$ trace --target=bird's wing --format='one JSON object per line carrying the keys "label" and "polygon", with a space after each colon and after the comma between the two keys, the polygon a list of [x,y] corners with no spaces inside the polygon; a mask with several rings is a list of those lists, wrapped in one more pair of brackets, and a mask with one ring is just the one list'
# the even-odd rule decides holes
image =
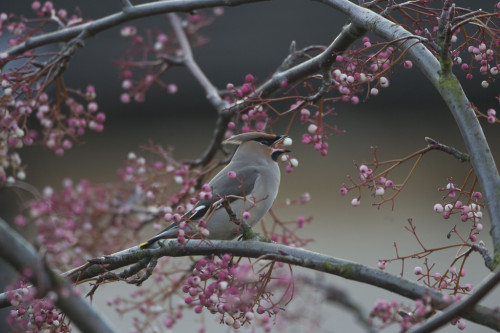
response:
{"label": "bird's wing", "polygon": [[[236,197],[243,197],[249,195],[253,191],[256,179],[259,175],[259,172],[255,166],[244,166],[236,169],[236,178],[229,178],[227,175],[228,171],[232,171],[229,164],[215,176],[208,184],[212,186],[213,196],[211,200],[201,200],[189,211],[183,216],[183,220],[194,220],[199,219],[207,213],[214,203],[222,198],[228,197],[229,203],[237,199]],[[174,222],[168,226],[154,237],[140,245],[141,248],[145,248],[160,239],[167,238],[176,238],[176,230],[180,222]]]}
{"label": "bird's wing", "polygon": [[204,216],[212,206],[214,202],[227,197],[227,201],[231,202],[237,199],[237,197],[243,197],[249,194],[253,191],[256,179],[259,175],[258,171],[254,166],[241,167],[237,172],[236,178],[229,178],[227,175],[227,167],[220,172],[210,181],[209,185],[212,186],[213,197],[209,200],[201,200],[196,204],[194,208],[184,215],[187,219],[194,220],[198,219]]}

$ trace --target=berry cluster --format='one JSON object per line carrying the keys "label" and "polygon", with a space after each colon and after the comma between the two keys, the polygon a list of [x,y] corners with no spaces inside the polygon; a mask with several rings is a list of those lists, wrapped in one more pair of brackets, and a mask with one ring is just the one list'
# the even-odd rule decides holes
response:
{"label": "berry cluster", "polygon": [[[289,289],[293,280],[282,275],[271,277],[275,263],[268,264],[259,270],[252,263],[244,264],[235,260],[228,254],[224,254],[221,258],[203,259],[198,262],[182,288],[183,292],[189,295],[184,298],[185,303],[192,307],[196,313],[201,313],[204,307],[213,314],[218,313],[222,316],[220,321],[236,329],[245,324],[253,322],[255,317],[259,317],[256,323],[261,323],[266,331],[270,330],[269,318],[273,317],[281,311],[279,304],[284,301],[290,296],[286,292],[279,300],[275,300],[280,288]],[[271,294],[268,284],[274,280]]]}
{"label": "berry cluster", "polygon": [[[144,102],[147,93],[154,84],[170,94],[175,94],[178,90],[178,86],[174,83],[165,83],[161,77],[172,67],[184,64],[183,54],[177,36],[169,31],[165,31],[158,29],[148,29],[144,35],[140,35],[135,26],[124,26],[120,32],[122,37],[130,41],[130,46],[124,53],[124,58],[115,62],[118,66],[122,80],[122,87],[124,91],[119,98],[122,103],[128,103],[133,100],[138,103]],[[219,7],[211,11],[199,11],[195,14],[186,15],[183,21],[185,32],[191,47],[201,46],[207,43],[207,39],[199,34],[200,29],[212,24],[216,17],[223,14],[223,9]]]}
{"label": "berry cluster", "polygon": [[468,238],[471,242],[477,242],[477,236],[483,229],[483,225],[479,222],[483,217],[482,209],[485,205],[481,202],[482,196],[482,192],[471,190],[469,191],[465,189],[465,184],[462,188],[453,183],[451,177],[445,188],[440,188],[438,191],[445,192],[444,201],[443,203],[436,203],[433,208],[435,212],[440,214],[444,219],[448,219],[453,215],[459,215],[462,222],[472,222],[471,229]]}
{"label": "berry cluster", "polygon": [[48,186],[43,192],[43,198],[30,202],[30,218],[19,216],[15,219],[17,227],[24,227],[32,222],[37,228],[37,242],[44,247],[48,255],[49,262],[62,271],[85,263],[85,257],[94,257],[104,253],[113,253],[133,243],[136,238],[135,234],[141,225],[136,215],[130,213],[131,207],[126,203],[120,203],[117,198],[133,195],[130,191],[118,187],[94,185],[84,179],[75,185],[71,180],[67,179],[63,182],[63,191],[57,192]]}
{"label": "berry cluster", "polygon": [[[384,198],[385,191],[388,189],[397,190],[392,180],[386,178],[388,172],[383,172],[377,175],[374,174],[374,170],[365,164],[361,164],[358,168],[359,172],[359,182],[355,181],[350,177],[349,178],[352,184],[351,186],[343,185],[340,190],[340,195],[346,195],[352,190],[357,188],[359,191],[363,187],[367,187],[373,195],[379,197]],[[360,205],[361,201],[361,195],[360,195],[352,199],[351,204],[354,207]]]}
{"label": "berry cluster", "polygon": [[[38,332],[72,332],[71,325],[67,322],[64,314],[59,312],[57,308],[55,308],[54,303],[58,297],[55,292],[49,292],[45,298],[41,299],[36,299],[36,288],[30,287],[26,279],[22,278],[15,284],[11,286],[12,291],[8,292],[9,302],[16,308],[11,310],[7,319],[7,323],[13,331],[20,331],[33,333]],[[27,275],[31,273],[25,272]]]}
{"label": "berry cluster", "polygon": [[[423,299],[419,299],[414,302],[413,306],[406,305],[398,302],[381,299],[376,300],[375,304],[370,314],[371,320],[378,319],[381,323],[382,328],[386,327],[392,324],[399,324],[401,332],[407,332],[412,328],[425,321],[434,313],[432,302],[429,296],[425,296]],[[466,329],[466,323],[458,317],[451,322],[452,325],[456,325],[461,330]],[[446,295],[442,301],[443,305],[450,305],[454,300],[450,297]],[[459,299],[455,299],[457,302]]]}

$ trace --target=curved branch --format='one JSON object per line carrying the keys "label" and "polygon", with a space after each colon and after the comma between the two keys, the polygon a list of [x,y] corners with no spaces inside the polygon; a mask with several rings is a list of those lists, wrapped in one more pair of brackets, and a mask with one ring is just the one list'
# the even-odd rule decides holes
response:
{"label": "curved branch", "polygon": [[336,53],[343,52],[358,39],[365,35],[367,29],[359,24],[350,23],[343,27],[341,32],[328,47],[328,48],[319,54],[312,58],[286,70],[274,73],[272,77],[264,83],[256,90],[256,94],[264,98],[278,91],[281,87],[281,83],[285,80],[291,83],[293,83],[303,78],[331,67],[336,62]]}
{"label": "curved branch", "polygon": [[344,51],[358,39],[362,37],[366,32],[365,28],[361,28],[357,25],[351,23],[346,25],[326,50],[312,58],[286,70],[275,72],[270,78],[257,88],[255,92],[244,99],[237,101],[229,106],[219,114],[214,133],[209,146],[202,157],[192,164],[197,164],[206,165],[215,155],[221,144],[224,139],[224,135],[227,129],[227,125],[235,112],[245,105],[248,99],[258,96],[265,99],[282,88],[281,83],[285,80],[290,83],[294,83],[303,78],[318,72],[326,72],[333,64],[336,60],[336,53]]}
{"label": "curved branch", "polygon": [[126,1],[121,12],[117,13],[79,25],[48,33],[38,36],[29,38],[24,42],[5,51],[11,56],[16,55],[41,46],[54,43],[68,41],[77,36],[83,31],[87,31],[90,36],[94,35],[100,32],[132,20],[171,12],[190,12],[199,9],[210,8],[220,6],[235,6],[269,0],[166,0],[137,5],[129,5],[130,1]]}
{"label": "curved branch", "polygon": [[[342,277],[347,279],[372,285],[398,294],[411,299],[422,299],[426,294],[430,295],[436,308],[440,310],[449,304],[442,302],[443,294],[422,285],[377,269],[368,267],[358,263],[321,254],[303,249],[289,247],[284,245],[255,241],[213,241],[191,240],[186,244],[182,245],[175,240],[160,240],[161,247],[153,249],[142,249],[137,246],[108,256],[92,259],[92,264],[87,264],[66,274],[69,279],[73,281],[84,280],[94,278],[104,273],[133,264],[145,258],[158,258],[164,256],[177,257],[197,255],[220,255],[228,253],[238,256],[266,259],[272,259],[291,264]],[[477,306],[473,309],[461,315],[469,320],[494,329],[500,330],[500,313],[484,307]],[[100,266],[105,264],[105,268]]]}
{"label": "curved branch", "polygon": [[[441,71],[441,65],[434,55],[421,43],[412,47],[407,51],[407,55],[413,61],[441,95],[453,115],[461,133],[470,157],[471,162],[485,195],[487,207],[491,221],[490,233],[494,244],[494,260],[493,267],[498,267],[500,263],[500,176],[481,126],[471,105],[458,80],[451,71]],[[372,11],[344,0],[314,0],[331,6],[349,16],[353,23],[364,28],[389,41],[410,37],[413,35],[399,25],[395,24]],[[410,45],[410,40],[400,43],[407,49]]]}
{"label": "curved branch", "polygon": [[178,15],[174,13],[169,13],[168,16],[179,41],[182,50],[184,54],[184,63],[205,90],[207,98],[220,114],[229,104],[221,98],[218,91],[209,80],[195,61],[193,55],[189,41],[182,27],[182,22]]}
{"label": "curved branch", "polygon": [[[62,310],[81,331],[86,332],[97,332],[110,333],[114,332],[110,325],[89,303],[72,291],[73,288],[70,282],[51,271],[49,267],[40,263],[40,259],[37,253],[33,247],[10,227],[4,220],[0,218],[0,256],[19,272],[24,272],[28,270],[32,272],[30,279],[31,283],[36,286],[38,290],[46,292],[52,290],[56,292],[58,296],[55,302],[56,306]],[[4,293],[5,300],[8,293]]]}
{"label": "curved branch", "polygon": [[[222,254],[228,253],[238,256],[265,259],[272,259],[291,264],[342,277],[347,279],[372,285],[398,294],[411,299],[420,299],[429,294],[436,309],[442,309],[449,304],[442,302],[443,294],[424,286],[403,278],[385,272],[378,269],[367,267],[361,264],[346,260],[332,257],[306,250],[273,243],[268,243],[257,241],[212,241],[192,240],[183,245],[174,240],[160,240],[161,247],[154,249],[142,249],[138,246],[134,247],[109,255],[93,259],[89,263],[66,272],[63,276],[74,282],[94,279],[111,271],[165,256],[176,257],[199,255]],[[500,312],[481,306],[476,306],[471,310],[461,315],[472,322],[474,322],[500,331]],[[0,307],[10,306],[6,294],[0,294]]]}

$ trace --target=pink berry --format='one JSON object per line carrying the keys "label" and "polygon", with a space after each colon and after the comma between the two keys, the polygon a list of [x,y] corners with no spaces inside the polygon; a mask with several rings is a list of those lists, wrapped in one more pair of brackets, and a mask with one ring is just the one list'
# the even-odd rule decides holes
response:
{"label": "pink berry", "polygon": [[246,83],[242,85],[241,89],[241,93],[244,95],[245,95],[251,92],[251,87]]}
{"label": "pink berry", "polygon": [[167,87],[167,89],[168,93],[173,94],[177,93],[178,89],[177,85],[175,84],[169,84]]}
{"label": "pink berry", "polygon": [[123,93],[122,95],[121,93],[120,99],[121,103],[126,104],[128,104],[131,100],[131,98],[129,94],[127,93]]}
{"label": "pink berry", "polygon": [[411,69],[413,65],[411,61],[409,60],[406,61],[405,60],[403,64],[406,69]]}
{"label": "pink berry", "polygon": [[36,11],[38,11],[41,7],[41,3],[38,1],[34,1],[32,4],[31,8]]}
{"label": "pink berry", "polygon": [[233,171],[229,171],[227,174],[228,178],[235,179],[236,177],[236,173]]}

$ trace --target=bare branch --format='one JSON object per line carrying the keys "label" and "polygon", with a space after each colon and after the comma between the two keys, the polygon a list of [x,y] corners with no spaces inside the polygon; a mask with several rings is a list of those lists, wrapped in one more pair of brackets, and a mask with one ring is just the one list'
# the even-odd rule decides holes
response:
{"label": "bare branch", "polygon": [[30,281],[40,290],[47,291],[52,290],[56,292],[58,296],[55,303],[71,320],[82,332],[114,332],[110,325],[89,303],[72,291],[72,286],[70,282],[51,271],[46,265],[40,265],[39,259],[37,253],[33,247],[10,227],[3,219],[0,219],[0,256],[19,272],[29,270],[36,273],[31,276]]}
{"label": "bare branch", "polygon": [[470,162],[470,157],[469,155],[459,151],[456,148],[445,145],[431,138],[427,137],[425,139],[429,144],[430,148],[438,150],[443,151],[453,156],[462,162]]}
{"label": "bare branch", "polygon": [[184,63],[205,90],[207,98],[218,112],[221,113],[229,104],[221,98],[217,89],[212,84],[198,65],[194,59],[188,39],[182,27],[181,19],[174,13],[169,13],[168,15],[178,39],[182,50],[184,54]]}
{"label": "bare branch", "polygon": [[[86,266],[80,271],[75,269],[68,277],[73,281],[89,279],[112,270],[127,266],[145,258],[158,258],[164,256],[178,257],[196,255],[207,255],[212,254],[221,255],[227,253],[237,256],[256,258],[272,259],[291,264],[342,277],[347,279],[369,284],[398,294],[411,299],[421,299],[426,295],[430,295],[436,308],[441,309],[449,305],[442,302],[443,294],[420,284],[385,272],[378,269],[368,267],[358,263],[328,256],[310,251],[278,244],[250,240],[246,241],[223,241],[213,240],[209,242],[193,239],[185,244],[179,244],[177,240],[167,239],[158,241],[163,246],[153,249],[142,249],[134,247],[108,256],[92,259],[93,265]],[[477,307],[463,315],[464,318],[495,329],[500,329],[500,313],[483,307]],[[101,265],[107,265],[103,269]]]}
{"label": "bare branch", "polygon": [[172,12],[189,12],[197,9],[210,8],[220,6],[235,6],[268,0],[193,0],[189,1],[179,0],[164,0],[133,6],[126,6],[122,11],[81,25],[75,26],[33,37],[5,51],[10,56],[20,54],[32,49],[45,45],[60,42],[68,41],[77,36],[83,31],[87,29],[89,37],[103,31],[135,19],[153,16],[160,14]]}
{"label": "bare branch", "polygon": [[131,0],[121,0],[122,6],[123,9],[127,9],[128,8],[133,7],[133,6],[130,1]]}
{"label": "bare branch", "polygon": [[440,59],[441,67],[444,72],[451,72],[452,63],[450,55],[449,48],[451,41],[451,32],[450,27],[451,21],[453,17],[455,7],[451,0],[446,0],[443,5],[441,16],[438,22],[438,50]]}

